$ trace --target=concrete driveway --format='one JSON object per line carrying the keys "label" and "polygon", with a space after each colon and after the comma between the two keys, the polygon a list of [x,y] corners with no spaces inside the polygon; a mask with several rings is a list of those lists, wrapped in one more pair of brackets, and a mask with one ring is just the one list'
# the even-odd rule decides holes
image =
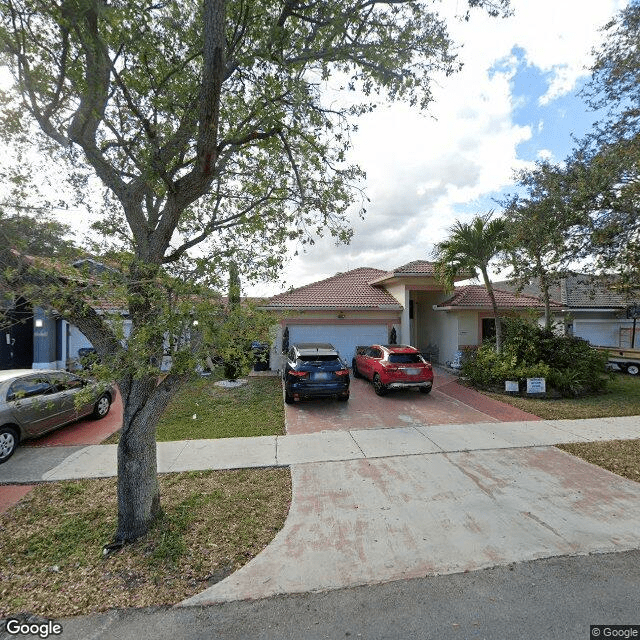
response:
{"label": "concrete driveway", "polygon": [[193,605],[268,597],[276,594],[328,590],[337,588],[468,571],[547,557],[622,551],[640,548],[640,485],[589,464],[554,447],[522,447],[388,457],[384,458],[292,465],[293,501],[285,526],[265,550],[237,572],[182,604]]}
{"label": "concrete driveway", "polygon": [[399,390],[380,398],[375,394],[372,384],[365,380],[351,378],[351,395],[348,402],[329,399],[305,400],[285,407],[285,422],[287,434],[304,434],[330,430],[350,430],[392,428],[407,426],[450,424],[466,424],[508,421],[539,420],[538,417],[502,403],[494,401],[479,393],[458,384],[457,378],[441,369],[435,368],[433,391],[426,396],[415,390]]}

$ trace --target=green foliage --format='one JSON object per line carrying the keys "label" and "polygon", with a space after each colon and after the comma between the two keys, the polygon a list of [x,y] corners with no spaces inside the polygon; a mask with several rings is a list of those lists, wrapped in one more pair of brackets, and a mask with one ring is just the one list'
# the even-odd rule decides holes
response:
{"label": "green foliage", "polygon": [[527,378],[542,377],[546,379],[548,387],[556,390],[563,396],[575,396],[600,392],[606,388],[607,379],[605,372],[607,356],[593,348],[584,340],[568,336],[558,336],[553,331],[519,318],[504,319],[505,334],[502,354],[497,354],[491,345],[486,343],[477,350],[475,357],[469,359],[463,365],[463,372],[470,380],[473,385],[482,388],[503,387],[506,380],[518,380],[522,385]]}
{"label": "green foliage", "polygon": [[490,263],[506,249],[507,231],[504,218],[493,218],[493,211],[483,215],[477,215],[468,223],[457,221],[449,230],[449,237],[435,246],[433,254],[436,261],[436,276],[447,290],[452,290],[456,278],[481,276],[491,301],[494,314],[496,330],[496,348],[499,353],[502,347],[501,323],[491,281],[488,273]]}

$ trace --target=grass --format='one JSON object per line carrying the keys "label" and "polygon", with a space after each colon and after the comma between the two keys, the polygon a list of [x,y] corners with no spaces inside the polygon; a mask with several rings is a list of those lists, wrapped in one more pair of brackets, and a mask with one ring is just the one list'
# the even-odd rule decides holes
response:
{"label": "grass", "polygon": [[569,419],[640,415],[640,376],[633,376],[615,373],[606,390],[603,394],[578,398],[544,399],[529,398],[486,392],[488,396],[505,403],[510,404],[544,419]]}
{"label": "grass", "polygon": [[[116,479],[82,480],[39,485],[17,504],[0,516],[0,618],[25,611],[55,618],[93,613],[116,607],[139,607],[155,605],[172,605],[221,580],[260,552],[284,524],[291,500],[291,483],[289,469],[255,469],[235,471],[212,471],[159,475],[163,514],[152,531],[141,540],[104,559],[102,555],[103,545],[111,540],[116,526]],[[246,386],[229,389],[217,387],[212,379],[202,378],[180,390],[166,411],[158,429],[158,440],[254,436],[284,433],[284,408],[279,378],[251,378]],[[117,433],[106,442],[117,442]]]}
{"label": "grass", "polygon": [[622,440],[602,442],[576,443],[557,445],[561,449],[579,457],[591,463],[634,481],[640,482],[640,439],[633,440]]}
{"label": "grass", "polygon": [[114,532],[116,510],[115,479],[71,481],[39,485],[14,507],[0,516],[0,618],[26,611],[55,618],[93,613],[116,607],[137,607],[174,604],[203,590],[242,566],[267,545],[284,523],[291,500],[290,474],[287,469],[253,469],[249,470],[194,472],[163,475],[159,477],[163,514],[150,534],[143,539],[104,559],[101,548]]}
{"label": "grass", "polygon": [[[157,428],[157,441],[165,441],[238,437],[246,437],[284,434],[284,407],[282,397],[281,380],[277,377],[257,377],[249,379],[248,384],[234,388],[222,388],[215,385],[215,379],[201,378],[183,387],[175,396],[164,413]],[[118,442],[118,434],[114,434],[104,442],[111,444]]]}

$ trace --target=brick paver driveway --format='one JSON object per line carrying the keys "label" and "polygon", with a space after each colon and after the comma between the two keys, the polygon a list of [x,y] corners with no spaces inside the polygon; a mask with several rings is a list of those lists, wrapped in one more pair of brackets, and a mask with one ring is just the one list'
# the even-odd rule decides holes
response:
{"label": "brick paver driveway", "polygon": [[387,428],[418,425],[456,424],[526,420],[539,420],[537,417],[505,404],[497,402],[459,384],[455,376],[436,368],[433,391],[428,395],[421,394],[416,390],[395,391],[383,397],[376,396],[372,385],[368,381],[351,378],[351,396],[348,402],[329,399],[308,400],[286,406],[286,430],[288,434],[312,433],[327,430],[349,430]]}

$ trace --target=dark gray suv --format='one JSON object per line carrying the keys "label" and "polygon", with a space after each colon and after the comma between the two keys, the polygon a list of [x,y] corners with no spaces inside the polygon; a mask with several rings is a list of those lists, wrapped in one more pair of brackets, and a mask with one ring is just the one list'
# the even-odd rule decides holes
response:
{"label": "dark gray suv", "polygon": [[319,397],[336,397],[341,400],[348,400],[350,380],[349,371],[346,364],[342,360],[338,352],[331,344],[323,343],[302,343],[291,346],[287,354],[287,359],[283,371],[283,375],[285,390],[285,402],[290,405],[296,400]]}
{"label": "dark gray suv", "polygon": [[[90,415],[96,418],[101,418],[107,415],[115,395],[114,388],[89,381],[64,371],[44,371],[27,369],[0,371],[0,465],[11,457],[20,441],[38,436],[83,417]],[[76,398],[80,393],[81,403],[76,407]]]}

